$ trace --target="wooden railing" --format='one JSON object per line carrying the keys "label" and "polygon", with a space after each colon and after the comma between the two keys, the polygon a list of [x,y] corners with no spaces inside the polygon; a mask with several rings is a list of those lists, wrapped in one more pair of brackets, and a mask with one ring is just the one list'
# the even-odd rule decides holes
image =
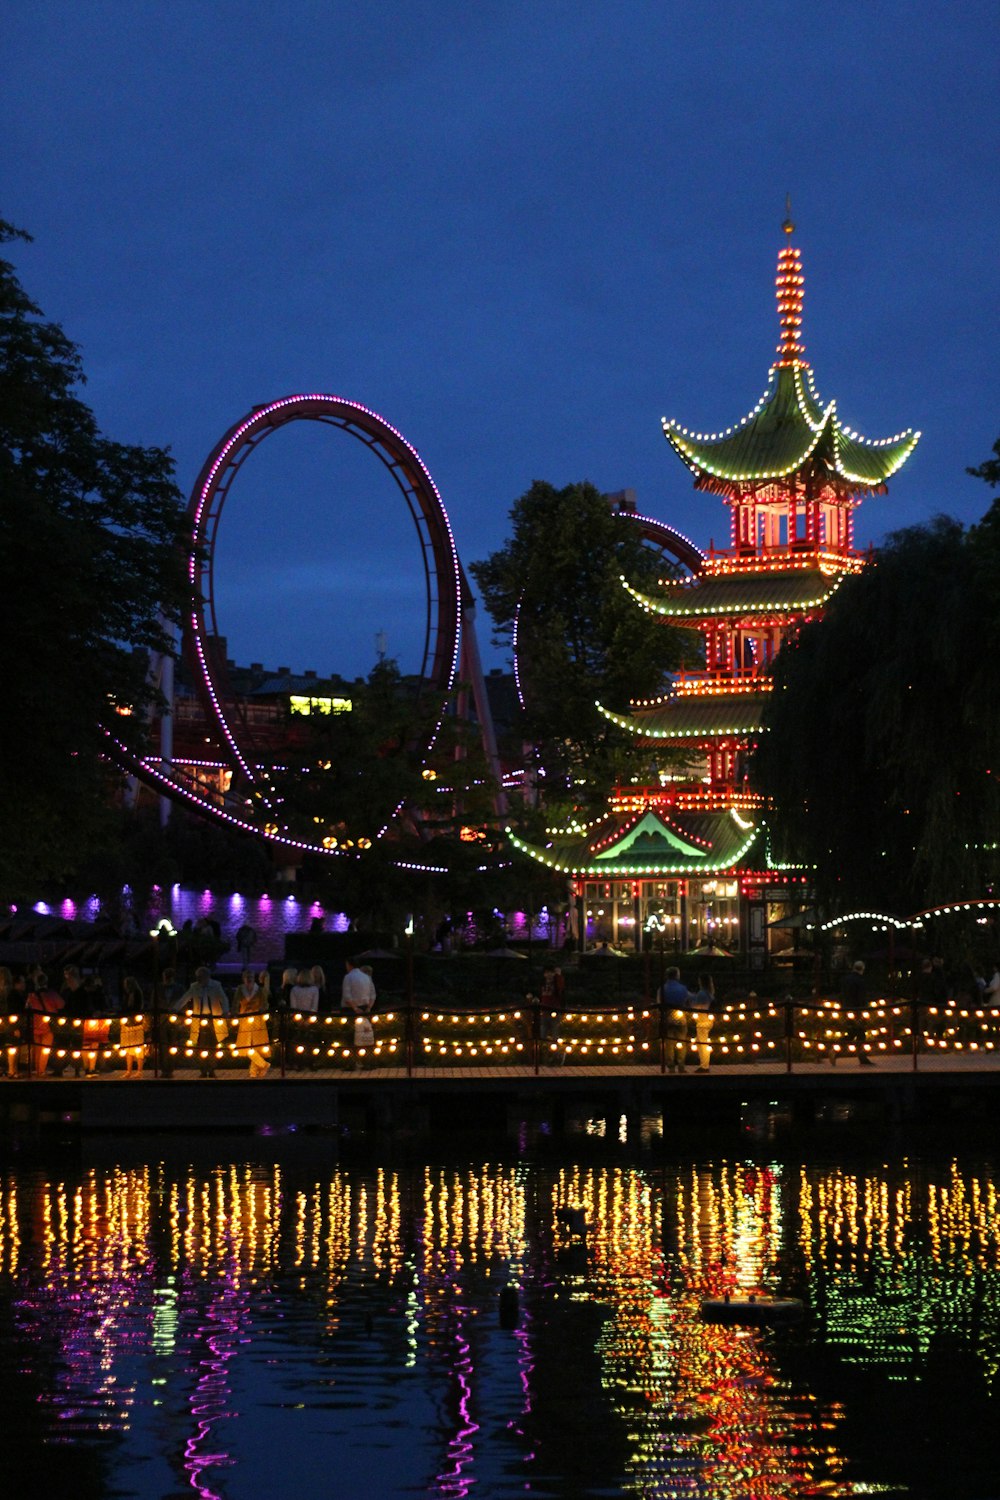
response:
{"label": "wooden railing", "polygon": [[[42,1018],[28,1012],[0,1017],[0,1047],[7,1076],[39,1076],[72,1070],[82,1074],[118,1074],[129,1064],[159,1077],[195,1069],[235,1076],[248,1073],[252,1051],[265,1057],[275,1075],[330,1069],[347,1072],[360,1065],[411,1078],[430,1068],[527,1066],[536,1074],[551,1067],[599,1066],[608,1070],[637,1065],[661,1072],[677,1062],[697,1063],[694,1016],[634,1000],[552,1006],[533,1003],[485,1008],[416,999],[381,1005],[371,1018],[375,1044],[356,1047],[354,1016],[343,1012],[321,1015],[275,1010],[266,1015],[267,1041],[249,1031],[250,1016],[203,1016],[168,1010],[82,1019],[58,1014]],[[934,1006],[889,996],[853,1010],[834,998],[751,998],[723,1006],[713,1017],[710,1039],[712,1068],[779,1062],[790,1073],[798,1066],[852,1059],[903,1057],[917,1070],[923,1057],[973,1054],[1000,1064],[1000,1007],[964,997]]]}

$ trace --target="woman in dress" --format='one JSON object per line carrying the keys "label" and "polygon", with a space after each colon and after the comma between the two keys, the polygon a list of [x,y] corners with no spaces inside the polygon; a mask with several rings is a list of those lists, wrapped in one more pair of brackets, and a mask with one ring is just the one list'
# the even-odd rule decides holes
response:
{"label": "woman in dress", "polygon": [[47,976],[40,969],[36,969],[26,1003],[26,1008],[30,1015],[31,1027],[31,1068],[33,1076],[42,1076],[46,1071],[54,1040],[49,1018],[63,1009],[63,998],[55,991],[49,988]]}
{"label": "woman in dress", "polygon": [[270,1068],[268,1057],[270,1042],[267,1023],[267,1013],[270,1007],[269,976],[266,970],[256,977],[250,969],[245,969],[234,994],[234,999],[239,1020],[236,1041],[238,1055],[246,1054],[249,1061],[249,1077],[262,1078]]}
{"label": "woman in dress", "polygon": [[[13,975],[8,967],[0,967],[0,1015],[11,1015],[15,1002],[15,997]],[[7,1046],[7,1077],[16,1077],[19,1047],[15,1036],[15,1041]],[[23,1004],[24,996],[16,997],[18,1009]]]}
{"label": "woman in dress", "polygon": [[144,999],[141,987],[136,979],[130,976],[124,979],[122,998],[122,1013],[119,1031],[120,1044],[125,1053],[125,1077],[142,1076],[146,1043],[146,1019],[144,1013]]}

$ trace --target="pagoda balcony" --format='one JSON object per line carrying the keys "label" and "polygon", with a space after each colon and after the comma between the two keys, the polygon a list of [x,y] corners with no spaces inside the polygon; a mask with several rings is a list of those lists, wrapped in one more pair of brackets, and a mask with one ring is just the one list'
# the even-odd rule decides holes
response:
{"label": "pagoda balcony", "polygon": [[727,812],[734,809],[742,813],[751,813],[760,810],[764,804],[764,798],[743,785],[737,787],[729,783],[715,782],[674,781],[658,786],[618,788],[609,800],[610,809],[617,814],[637,814],[651,807],[682,813],[710,813]]}
{"label": "pagoda balcony", "polygon": [[[828,574],[838,574],[861,571],[867,558],[853,549],[820,545],[801,539],[788,544],[784,542],[779,545],[738,546],[727,549],[717,549],[710,545],[699,577],[815,570]],[[681,580],[680,587],[688,586],[697,580]]]}
{"label": "pagoda balcony", "polygon": [[758,665],[739,669],[725,668],[675,674],[671,691],[655,698],[631,701],[632,709],[644,709],[660,707],[677,698],[698,697],[717,697],[772,692],[773,680],[769,669]]}

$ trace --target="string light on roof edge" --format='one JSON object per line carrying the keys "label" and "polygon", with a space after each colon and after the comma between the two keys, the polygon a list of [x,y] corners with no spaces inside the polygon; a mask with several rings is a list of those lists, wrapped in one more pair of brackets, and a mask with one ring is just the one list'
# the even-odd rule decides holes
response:
{"label": "string light on roof edge", "polygon": [[[800,250],[785,242],[777,258],[776,295],[780,340],[764,394],[739,424],[702,435],[664,417],[661,426],[675,453],[695,476],[696,488],[719,494],[730,508],[730,548],[717,554],[713,545],[694,579],[669,580],[655,596],[641,592],[622,575],[621,586],[647,615],[699,630],[705,637],[707,670],[671,684],[669,692],[631,703],[629,716],[595,704],[602,717],[646,745],[671,746],[684,755],[705,754],[707,775],[692,771],[686,794],[672,787],[667,801],[645,805],[681,808],[680,795],[687,795],[686,811],[702,817],[725,810],[748,839],[728,865],[616,865],[612,879],[712,874],[737,866],[761,831],[743,816],[762,804],[748,800],[746,777],[739,781],[739,754],[755,747],[767,729],[758,723],[772,680],[755,678],[804,621],[819,617],[845,578],[860,571],[865,561],[853,546],[853,513],[866,494],[884,491],[885,482],[911,452],[919,435],[909,430],[887,439],[870,441],[840,424],[837,402],[820,397],[802,339],[804,280]],[[544,865],[579,878],[608,879],[610,872],[594,862],[594,853],[616,849],[629,835],[620,827],[585,849],[566,844],[542,851],[512,837],[515,846]],[[765,832],[764,865],[781,882],[807,881],[801,867],[774,860]],[[779,414],[788,420],[779,440],[774,439],[773,420]],[[582,839],[585,830],[566,829],[561,836]],[[782,227],[787,238],[794,230],[789,211]],[[745,654],[741,642],[750,639],[754,655]],[[614,803],[611,812],[619,817],[626,807]]]}

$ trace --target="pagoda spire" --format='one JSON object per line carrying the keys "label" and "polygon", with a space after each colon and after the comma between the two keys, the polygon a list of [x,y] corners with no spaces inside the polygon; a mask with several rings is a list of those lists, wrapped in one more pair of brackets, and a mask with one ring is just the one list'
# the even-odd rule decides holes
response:
{"label": "pagoda spire", "polygon": [[[808,487],[829,497],[822,503],[839,504],[881,491],[914,449],[920,433],[909,429],[882,440],[869,440],[840,422],[835,401],[824,401],[817,390],[801,336],[804,279],[799,250],[790,242],[795,229],[789,200],[783,225],[783,242],[777,260],[776,296],[781,336],[766,389],[754,408],[738,423],[721,431],[700,434],[664,417],[662,427],[668,442],[694,475],[696,488],[724,495],[729,503],[739,506],[763,488],[781,490],[788,504]],[[772,497],[759,503],[773,505],[780,502]]]}
{"label": "pagoda spire", "polygon": [[801,333],[804,280],[799,250],[789,242],[795,228],[791,215],[790,195],[786,195],[786,215],[782,228],[789,241],[779,250],[776,283],[776,293],[781,337],[777,349],[779,366],[805,365],[804,346],[801,342]]}

